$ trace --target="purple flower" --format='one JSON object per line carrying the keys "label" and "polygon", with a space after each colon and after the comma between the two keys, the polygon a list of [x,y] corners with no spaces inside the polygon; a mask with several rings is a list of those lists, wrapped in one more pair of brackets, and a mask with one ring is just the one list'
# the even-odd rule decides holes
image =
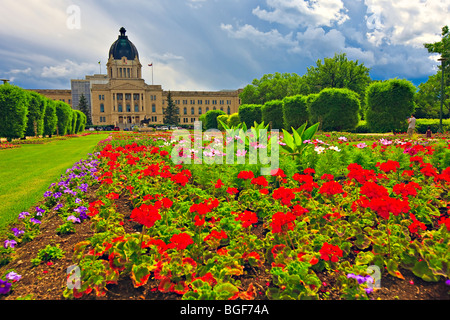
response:
{"label": "purple flower", "polygon": [[57,211],[63,207],[64,205],[60,203],[59,203],[54,207],[54,211]]}
{"label": "purple flower", "polygon": [[24,219],[25,217],[30,215],[29,212],[21,212],[19,215],[18,219]]}
{"label": "purple flower", "polygon": [[6,275],[6,279],[13,281],[18,281],[23,277],[15,272],[12,271],[10,272]]}
{"label": "purple flower", "polygon": [[5,281],[1,279],[0,280],[0,294],[5,294],[9,293],[10,289],[12,285],[12,284],[7,281]]}
{"label": "purple flower", "polygon": [[449,279],[448,280],[447,279],[445,283],[447,284],[445,285],[449,285],[450,287],[450,279]]}
{"label": "purple flower", "polygon": [[82,203],[82,200],[78,198],[76,198],[75,201],[76,204],[78,204]]}
{"label": "purple flower", "polygon": [[47,191],[44,193],[44,197],[46,198],[52,196],[52,192],[51,191]]}
{"label": "purple flower", "polygon": [[81,223],[80,219],[72,215],[70,215],[67,219],[67,221],[72,221],[74,223]]}
{"label": "purple flower", "polygon": [[87,192],[88,186],[88,184],[84,183],[82,184],[79,186],[78,185],[78,189],[79,189],[83,192]]}
{"label": "purple flower", "polygon": [[12,228],[11,230],[13,231],[14,235],[14,236],[18,237],[25,232],[22,230],[17,229],[19,228]]}
{"label": "purple flower", "polygon": [[30,221],[31,222],[35,224],[39,224],[42,222],[34,218],[31,218]]}
{"label": "purple flower", "polygon": [[62,193],[60,192],[55,192],[53,195],[54,198],[56,199],[60,197],[61,197]]}
{"label": "purple flower", "polygon": [[40,208],[38,205],[35,209],[36,209],[37,215],[38,216],[42,216],[43,213],[45,213],[45,210]]}
{"label": "purple flower", "polygon": [[10,240],[8,239],[4,241],[4,248],[8,248],[9,247],[14,248],[17,243],[15,240]]}

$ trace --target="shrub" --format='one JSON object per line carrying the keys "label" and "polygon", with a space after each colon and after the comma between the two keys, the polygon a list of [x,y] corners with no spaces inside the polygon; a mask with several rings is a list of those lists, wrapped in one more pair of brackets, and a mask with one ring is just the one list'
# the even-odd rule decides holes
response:
{"label": "shrub", "polygon": [[54,101],[47,99],[47,103],[44,116],[44,126],[43,135],[46,136],[50,137],[55,133],[57,125],[58,119],[56,112],[56,104]]}
{"label": "shrub", "polygon": [[298,128],[304,123],[309,121],[309,112],[307,106],[307,96],[299,95],[287,97],[283,98],[283,115],[284,127],[289,131],[291,127]]}
{"label": "shrub", "polygon": [[282,100],[273,100],[265,103],[262,107],[261,114],[262,114],[262,118],[261,120],[266,124],[272,123],[271,124],[271,128],[274,129],[282,129],[283,127],[283,104]]}
{"label": "shrub", "polygon": [[360,108],[360,103],[358,95],[354,92],[348,89],[342,88],[328,88],[323,90],[316,96],[310,98],[310,102],[308,106],[311,120],[312,123],[320,122],[322,131],[343,131],[355,129],[360,120],[359,112]]}
{"label": "shrub", "polygon": [[48,99],[36,92],[26,92],[29,96],[28,112],[27,119],[28,117],[27,123],[27,127],[25,133],[26,136],[39,136],[43,134],[44,128],[44,121],[45,111],[47,104]]}
{"label": "shrub", "polygon": [[245,123],[248,128],[249,128],[253,125],[256,120],[257,123],[261,123],[262,119],[262,105],[256,104],[244,104],[239,107],[238,114],[239,118],[242,123]]}
{"label": "shrub", "polygon": [[23,138],[27,124],[27,120],[29,97],[27,93],[22,88],[9,84],[0,85],[0,136],[7,138],[8,142],[15,138]]}
{"label": "shrub", "polygon": [[365,118],[369,127],[372,132],[387,132],[397,130],[405,127],[406,119],[413,113],[415,108],[414,97],[416,89],[412,82],[405,80],[394,79],[380,82],[375,82],[368,86],[366,93],[366,114]]}
{"label": "shrub", "polygon": [[238,113],[232,113],[228,118],[228,124],[230,127],[234,127],[238,126],[241,122],[240,118]]}
{"label": "shrub", "polygon": [[84,128],[86,124],[86,117],[83,112],[82,112],[79,110],[75,110],[75,112],[77,115],[76,128],[76,132],[74,133],[78,133],[84,131]]}
{"label": "shrub", "polygon": [[[219,115],[217,118],[217,120],[219,120],[223,122],[224,124],[228,125],[228,121],[229,117],[228,115]],[[224,130],[223,126],[221,125],[219,121],[217,121],[217,128],[220,130]]]}
{"label": "shrub", "polygon": [[223,111],[219,110],[211,110],[206,113],[204,119],[205,119],[204,128],[207,129],[211,129],[218,128],[217,119],[218,116],[222,115],[226,115],[227,114]]}
{"label": "shrub", "polygon": [[56,101],[56,105],[57,125],[57,134],[63,136],[61,135],[65,135],[70,131],[72,116],[72,110],[69,105],[65,103],[60,101]]}

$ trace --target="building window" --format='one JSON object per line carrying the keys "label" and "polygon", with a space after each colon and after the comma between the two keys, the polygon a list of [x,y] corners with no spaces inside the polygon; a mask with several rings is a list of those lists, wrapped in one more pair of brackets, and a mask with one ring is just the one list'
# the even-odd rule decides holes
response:
{"label": "building window", "polygon": [[231,111],[230,107],[228,105],[227,110],[227,114],[230,115]]}
{"label": "building window", "polygon": [[198,109],[198,114],[201,115],[202,113],[202,109],[200,106]]}
{"label": "building window", "polygon": [[187,115],[187,109],[185,106],[183,110],[184,115]]}
{"label": "building window", "polygon": [[125,99],[127,100],[131,100],[131,94],[127,93],[126,95],[125,93]]}
{"label": "building window", "polygon": [[190,103],[191,104],[195,104],[195,100],[192,100],[191,98]]}
{"label": "building window", "polygon": [[135,104],[134,110],[135,112],[139,112],[139,105],[137,104]]}
{"label": "building window", "polygon": [[118,112],[123,112],[123,109],[122,104],[119,104],[118,107]]}
{"label": "building window", "polygon": [[191,109],[191,113],[192,115],[195,114],[195,111],[193,107]]}
{"label": "building window", "polygon": [[156,112],[156,105],[154,104],[152,104],[152,112]]}
{"label": "building window", "polygon": [[121,101],[122,99],[123,101],[123,94],[122,93],[118,93],[117,96],[117,100]]}
{"label": "building window", "polygon": [[206,112],[210,111],[209,110],[209,107],[206,107]]}
{"label": "building window", "polygon": [[104,106],[103,102],[101,105],[100,103],[100,112],[103,113],[105,112]]}
{"label": "building window", "polygon": [[198,103],[199,105],[202,104],[202,100],[198,100]]}
{"label": "building window", "polygon": [[126,110],[127,112],[131,112],[131,107],[128,103],[126,106]]}

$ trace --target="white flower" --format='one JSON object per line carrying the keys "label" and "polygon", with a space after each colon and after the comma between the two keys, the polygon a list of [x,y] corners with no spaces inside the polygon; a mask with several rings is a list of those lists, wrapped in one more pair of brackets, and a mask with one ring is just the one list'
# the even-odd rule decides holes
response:
{"label": "white flower", "polygon": [[338,152],[342,151],[336,146],[331,146],[328,148],[337,152]]}
{"label": "white flower", "polygon": [[320,146],[317,147],[316,146],[314,150],[319,154],[320,154],[325,151],[325,148]]}

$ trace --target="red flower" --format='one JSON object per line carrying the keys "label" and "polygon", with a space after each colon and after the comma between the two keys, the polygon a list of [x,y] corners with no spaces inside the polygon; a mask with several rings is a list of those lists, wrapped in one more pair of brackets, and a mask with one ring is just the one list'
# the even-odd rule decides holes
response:
{"label": "red flower", "polygon": [[388,173],[392,171],[392,172],[396,172],[400,167],[400,166],[399,162],[391,160],[386,161],[388,162],[381,163],[377,163],[376,166],[380,168],[383,172]]}
{"label": "red flower", "polygon": [[413,215],[415,214],[409,213],[410,217],[413,221],[413,223],[408,227],[411,233],[416,233],[418,232],[418,228],[421,228],[422,230],[426,230],[426,225],[423,223],[417,220],[417,218]]}
{"label": "red flower", "polygon": [[230,194],[231,195],[237,194],[238,193],[238,189],[233,187],[229,187],[226,192]]}
{"label": "red flower", "polygon": [[242,223],[242,227],[245,228],[246,228],[258,222],[258,218],[255,212],[248,211],[244,211],[244,212],[237,215],[239,216],[235,218],[235,221],[241,221]]}
{"label": "red flower", "polygon": [[271,170],[271,175],[277,177],[283,178],[286,177],[286,176],[283,170],[279,168],[277,169]]}
{"label": "red flower", "polygon": [[332,260],[330,261],[333,262],[338,262],[340,256],[341,258],[343,254],[343,253],[341,249],[337,246],[332,245],[325,242],[319,252],[321,254],[320,258],[326,261]]}
{"label": "red flower", "polygon": [[206,242],[212,239],[220,241],[222,239],[227,239],[227,235],[222,229],[221,232],[220,232],[216,230],[212,230],[210,234],[205,237],[204,240]]}
{"label": "red flower", "polygon": [[264,176],[259,176],[258,178],[254,178],[251,180],[251,184],[257,185],[261,186],[266,187],[268,186],[268,182]]}
{"label": "red flower", "polygon": [[429,177],[436,177],[438,174],[437,170],[430,164],[429,163],[425,163],[421,165],[422,169],[420,171],[424,176]]}
{"label": "red flower", "polygon": [[134,208],[132,212],[130,217],[132,220],[145,226],[148,228],[152,227],[155,223],[157,221],[161,219],[161,215],[159,214],[158,210],[155,206],[151,205],[143,204],[138,208]]}
{"label": "red flower", "polygon": [[347,168],[349,172],[347,176],[348,179],[354,179],[358,182],[362,184],[363,184],[367,181],[371,181],[375,182],[377,181],[377,177],[374,171],[372,170],[363,169],[362,166],[356,163],[352,163],[347,166]]}
{"label": "red flower", "polygon": [[98,214],[99,212],[98,208],[104,205],[104,204],[101,200],[97,200],[89,204],[88,212],[87,215],[92,217]]}
{"label": "red flower", "polygon": [[224,187],[223,181],[222,183],[221,179],[218,179],[216,184],[215,185],[216,190],[217,189],[222,187],[223,185]]}
{"label": "red flower", "polygon": [[254,175],[252,171],[242,171],[238,174],[237,178],[242,179],[251,179],[255,176]]}
{"label": "red flower", "polygon": [[111,200],[116,199],[120,198],[119,197],[119,194],[113,193],[114,192],[107,194],[106,197],[107,198]]}
{"label": "red flower", "polygon": [[191,236],[186,233],[181,233],[179,234],[174,234],[171,238],[170,240],[173,245],[175,245],[176,249],[181,250],[187,249],[186,248],[186,247],[194,243],[191,237]]}
{"label": "red flower", "polygon": [[291,204],[291,199],[292,201],[295,197],[295,196],[294,192],[291,189],[283,187],[281,187],[279,188],[274,190],[273,195],[272,195],[274,199],[281,199],[281,203],[285,205],[290,206]]}
{"label": "red flower", "polygon": [[293,230],[295,224],[294,222],[296,218],[291,212],[284,213],[282,212],[277,212],[272,216],[272,220],[271,225],[273,234],[274,233],[280,233],[285,232],[288,230]]}
{"label": "red flower", "polygon": [[315,170],[312,168],[307,168],[305,169],[304,169],[303,173],[306,174],[315,174]]}
{"label": "red flower", "polygon": [[173,204],[173,201],[168,198],[164,198],[160,201],[162,201],[162,205],[166,208],[170,208]]}
{"label": "red flower", "polygon": [[420,185],[414,182],[410,182],[406,184],[404,183],[400,183],[393,186],[393,191],[395,194],[402,195],[403,198],[406,198],[411,195],[412,196],[416,196],[417,194],[417,190],[421,190],[422,189]]}
{"label": "red flower", "polygon": [[302,216],[304,214],[308,213],[309,211],[308,209],[301,207],[303,206],[298,205],[294,205],[292,209],[292,213],[297,217]]}
{"label": "red flower", "polygon": [[344,191],[339,183],[334,181],[326,181],[321,187],[319,191],[319,193],[330,195],[335,195],[340,193],[344,193]]}
{"label": "red flower", "polygon": [[368,181],[366,181],[361,188],[360,193],[367,196],[367,197],[371,199],[374,198],[379,198],[384,197],[389,195],[389,193],[387,189],[383,186],[381,186],[374,182]]}
{"label": "red flower", "polygon": [[305,174],[304,175],[296,173],[295,173],[292,178],[296,181],[302,184],[299,189],[299,190],[303,190],[309,192],[311,192],[313,189],[318,187],[318,184],[314,182],[313,176]]}

